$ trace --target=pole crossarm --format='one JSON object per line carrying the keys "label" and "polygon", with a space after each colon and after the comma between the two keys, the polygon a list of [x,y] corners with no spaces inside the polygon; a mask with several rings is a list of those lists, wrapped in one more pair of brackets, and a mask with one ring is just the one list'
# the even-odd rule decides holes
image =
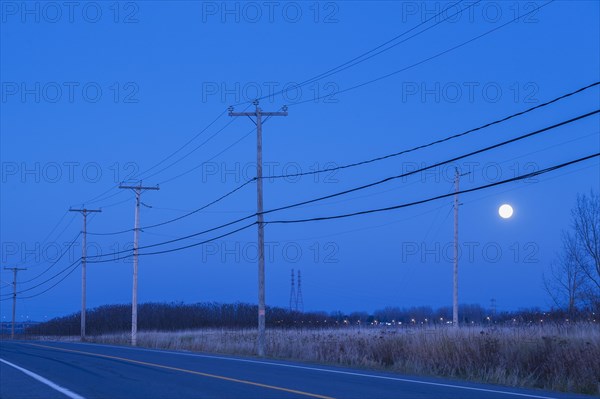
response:
{"label": "pole crossarm", "polygon": [[154,186],[142,186],[141,184],[136,186],[123,185],[119,185],[119,188],[122,189],[128,189],[144,191],[149,190],[158,190],[160,189],[158,185]]}
{"label": "pole crossarm", "polygon": [[[259,111],[261,115],[266,116],[288,116],[288,112],[286,111],[270,112]],[[234,117],[241,116],[256,116],[257,111],[252,111],[254,112],[229,112],[229,116],[236,116]]]}

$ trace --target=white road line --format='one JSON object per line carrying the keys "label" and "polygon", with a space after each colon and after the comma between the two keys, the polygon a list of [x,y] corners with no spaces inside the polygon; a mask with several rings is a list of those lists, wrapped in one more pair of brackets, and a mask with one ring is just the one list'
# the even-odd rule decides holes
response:
{"label": "white road line", "polygon": [[198,354],[173,351],[142,348],[135,348],[123,346],[87,343],[86,345],[104,347],[109,347],[139,351],[165,353],[211,359],[234,361],[255,364],[260,364],[283,367],[346,375],[395,381],[408,383],[419,384],[467,390],[492,393],[539,399],[557,399],[553,397],[499,390],[483,388],[472,387],[460,385],[441,383],[396,377],[385,376],[373,374],[368,374],[339,370],[289,364],[231,357]]}
{"label": "white road line", "polygon": [[206,358],[218,359],[267,365],[300,369],[338,374],[370,378],[389,380],[410,383],[437,386],[450,388],[476,391],[493,393],[516,396],[540,399],[557,399],[551,397],[529,394],[506,391],[457,385],[451,384],[439,383],[410,379],[369,374],[313,367],[271,362],[231,358],[219,356],[189,354],[185,354],[188,355]]}
{"label": "white road line", "polygon": [[62,387],[43,377],[39,375],[28,370],[11,363],[1,358],[0,357],[0,362],[4,363],[18,370],[40,382],[59,392],[72,399],[85,399],[85,398],[67,389]]}

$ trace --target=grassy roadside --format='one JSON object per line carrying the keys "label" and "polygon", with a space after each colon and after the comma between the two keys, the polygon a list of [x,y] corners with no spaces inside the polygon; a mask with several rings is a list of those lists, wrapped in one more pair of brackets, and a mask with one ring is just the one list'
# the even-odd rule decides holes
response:
{"label": "grassy roadside", "polygon": [[[369,368],[417,375],[440,376],[489,383],[597,395],[600,379],[600,327],[590,324],[488,328],[468,327],[457,330],[450,328],[386,328],[291,329],[267,330],[267,357],[354,367]],[[138,332],[138,346],[150,348],[241,355],[254,355],[256,351],[256,331],[249,329],[204,329],[176,332],[146,331]],[[128,332],[90,337],[89,342],[124,345],[130,344]]]}

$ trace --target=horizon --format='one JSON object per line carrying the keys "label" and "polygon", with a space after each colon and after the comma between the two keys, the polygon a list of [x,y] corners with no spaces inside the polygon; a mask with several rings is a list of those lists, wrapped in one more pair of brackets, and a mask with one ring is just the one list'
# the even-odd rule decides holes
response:
{"label": "horizon", "polygon": [[[449,313],[451,320],[452,309],[451,305],[439,307],[433,307],[426,305],[420,305],[404,307],[390,306],[386,306],[382,308],[370,310],[359,310],[343,311],[338,309],[330,311],[324,310],[311,310],[297,311],[288,307],[274,306],[267,305],[267,308],[282,310],[293,313],[306,314],[324,314],[328,317],[336,317],[340,315],[351,317],[359,314],[366,315],[370,318],[375,317],[377,313],[388,311],[397,311],[404,312],[429,310],[433,313],[444,311]],[[533,312],[540,313],[561,315],[565,313],[564,309],[556,308],[547,308],[547,309],[536,307],[512,309],[501,309],[489,307],[474,303],[459,303],[459,309],[466,307],[479,307],[480,309],[495,315],[507,315],[511,317],[516,314]],[[242,302],[228,303],[206,302],[189,303],[175,302],[145,302],[137,304],[140,307],[151,305],[163,305],[167,306],[178,305],[190,306],[213,305],[219,306],[226,305],[239,305],[258,306],[255,304]],[[27,323],[43,323],[50,321],[62,319],[81,315],[80,309],[73,312],[56,316],[51,318],[44,316],[43,320],[30,319],[25,315],[21,315],[22,319],[17,318],[16,322],[20,324]],[[89,313],[97,312],[103,308],[120,307],[129,307],[132,303],[111,303],[102,305],[92,308],[88,308]],[[595,314],[592,310],[578,309],[581,314]],[[13,323],[9,320],[2,319],[0,323],[5,326],[9,326]]]}

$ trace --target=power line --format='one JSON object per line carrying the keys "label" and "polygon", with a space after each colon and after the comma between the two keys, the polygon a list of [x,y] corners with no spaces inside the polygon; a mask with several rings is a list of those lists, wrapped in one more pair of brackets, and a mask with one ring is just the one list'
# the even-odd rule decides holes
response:
{"label": "power line", "polygon": [[[361,215],[389,211],[414,206],[460,194],[478,191],[497,186],[541,175],[578,163],[600,156],[600,153],[590,155],[523,175],[477,187],[456,192],[453,192],[426,199],[384,208],[373,209],[346,214],[304,219],[267,221],[265,224],[286,224],[299,223],[346,218]],[[146,253],[140,253],[139,256],[150,255],[155,255],[179,251],[198,246],[218,239],[223,238],[249,228],[258,222],[252,222],[252,223],[232,231],[210,239],[201,242],[166,250]],[[108,260],[90,261],[92,263],[98,263],[111,262],[131,257],[131,255]]]}
{"label": "power line", "polygon": [[[130,198],[129,198],[116,202],[106,205],[105,205],[100,208],[104,209],[116,206],[130,201]],[[89,232],[88,234],[90,234]]]}
{"label": "power line", "polygon": [[[461,9],[452,15],[448,16],[429,27],[405,39],[379,51],[375,54],[371,54],[418,28],[437,18],[445,13],[450,9],[461,3],[463,0],[450,5],[439,13],[424,21],[410,29],[400,34],[378,46],[348,61],[304,81],[293,87],[295,89],[333,75],[363,62],[391,49],[417,36],[474,6],[480,2],[480,0],[470,4],[466,7]],[[211,122],[206,127],[175,151],[145,171],[138,174],[136,178],[141,178],[145,174],[159,166],[178,153],[206,131],[224,115],[227,110],[224,110]],[[220,130],[199,146],[175,162],[146,178],[152,177],[179,162],[195,151],[233,122],[229,122]],[[85,202],[89,204],[100,201],[100,198],[109,192],[118,187],[116,184],[104,192],[96,196]],[[292,89],[292,87],[272,94],[258,98],[258,100],[284,93]],[[235,104],[235,106],[246,104],[250,105],[251,101],[247,101]]]}
{"label": "power line", "polygon": [[[164,245],[184,240],[195,237],[214,231],[224,228],[256,216],[256,213],[251,215],[211,228],[195,233],[185,236],[163,242],[142,246],[137,249],[145,249]],[[132,249],[128,249],[110,253],[91,256],[87,258],[99,258],[108,256],[117,255],[128,252],[132,251]],[[118,259],[124,259],[123,257]]]}
{"label": "power line", "polygon": [[159,223],[143,227],[147,229],[162,226],[176,221],[192,215],[205,209],[221,201],[235,193],[243,188],[247,185],[257,180],[258,179],[254,178],[249,180],[213,201],[201,207],[175,218]]}
{"label": "power line", "polygon": [[[205,132],[215,123],[222,117],[223,117],[228,110],[225,109],[211,122],[203,129],[178,149],[153,166],[138,174],[137,178],[147,178],[142,176],[164,163],[173,156],[182,150],[190,144],[197,138]],[[200,147],[195,147],[194,151],[199,148]],[[213,138],[216,134],[210,137]],[[221,128],[217,134],[222,130]],[[225,125],[226,127],[229,123]]]}
{"label": "power line", "polygon": [[[202,147],[211,140],[222,132],[226,128],[234,122],[230,121],[206,140],[197,146],[189,152],[175,161],[156,172],[144,177],[146,179],[157,175],[177,164]],[[166,161],[187,146],[194,140],[202,134],[218,120],[223,116],[226,111],[225,110],[199,133],[177,150],[161,161],[150,168],[139,174],[137,176],[142,176]],[[100,201],[104,201],[120,194],[122,191],[118,191],[111,195],[101,199],[100,197],[118,187],[118,185],[111,187],[111,188],[87,203],[90,204]],[[178,175],[160,182],[158,183],[161,185],[172,181],[187,174],[201,166],[201,165]],[[243,138],[235,142],[208,160],[203,162],[208,162],[227,151],[247,136],[244,136]],[[104,207],[114,206],[126,202],[126,200],[111,204]]]}
{"label": "power line", "polygon": [[577,94],[594,87],[600,85],[600,80],[593,83],[582,87],[574,91],[562,95],[551,100],[527,109],[484,124],[478,127],[474,128],[436,140],[426,144],[421,145],[408,149],[393,153],[362,161],[334,167],[298,173],[264,176],[263,179],[275,179],[295,177],[318,174],[328,172],[355,167],[384,160],[426,148],[470,134],[481,130],[507,121],[547,106]]}
{"label": "power line", "polygon": [[[65,211],[65,212],[61,217],[57,223],[42,241],[42,246],[48,243],[48,240],[60,225],[65,218],[69,211]],[[54,239],[53,241],[57,241],[61,237],[74,221],[75,217],[73,216],[66,225],[59,233]],[[27,252],[24,259],[16,263],[17,267],[25,263],[26,263],[28,254]],[[28,264],[29,268],[35,267],[40,265],[43,261],[39,261],[31,264]]]}
{"label": "power line", "polygon": [[156,172],[150,175],[145,177],[147,179],[155,176],[159,174],[165,170],[177,164],[202,147],[228,127],[235,121],[231,120],[222,127],[222,128],[218,130],[204,141],[183,156]]}
{"label": "power line", "polygon": [[30,291],[47,283],[51,281],[62,274],[74,265],[80,262],[82,258],[80,258],[53,276],[47,279],[42,282],[35,285],[26,289],[21,290],[17,292],[17,294],[21,294],[21,293]]}
{"label": "power line", "polygon": [[[297,105],[311,101],[315,101],[332,95],[339,94],[367,85],[386,78],[414,67],[459,48],[491,33],[534,12],[536,12],[547,5],[553,2],[555,0],[550,0],[550,1],[528,12],[514,18],[510,21],[458,45],[444,51],[433,56],[420,61],[405,68],[390,73],[368,81],[337,92],[336,93],[324,95],[313,99],[301,101],[291,105]],[[164,182],[166,182],[182,176],[201,166],[199,166],[171,179]],[[93,203],[98,201],[102,195],[95,197],[92,201],[88,201],[88,203]],[[226,148],[225,151],[243,139],[243,138]],[[113,195],[104,199],[104,200],[119,194],[118,192]],[[115,187],[112,187],[104,193],[106,193],[112,190]]]}
{"label": "power line", "polygon": [[[199,246],[234,234],[254,226],[258,222],[253,222],[245,226],[213,238],[200,242],[184,246],[166,250],[153,252],[143,253],[139,253],[138,256],[155,255],[167,253],[174,252],[191,248]],[[106,260],[90,260],[89,263],[101,263],[112,262],[120,260],[129,258],[133,256],[133,254],[128,255]],[[109,255],[113,255],[116,253],[106,254]],[[138,249],[144,248],[143,246]]]}
{"label": "power line", "polygon": [[[62,282],[74,272],[81,263],[80,259],[68,266],[59,273],[58,274],[42,283],[28,289],[17,292],[19,294],[38,287],[63,273],[71,268],[71,269],[65,276],[43,291],[33,295],[23,297],[19,296],[18,299],[31,299],[46,293]],[[230,232],[208,240],[183,247],[169,250],[150,253],[139,254],[139,256],[150,255],[156,255],[164,253],[178,251],[205,244],[231,235],[251,227],[257,223],[256,222]],[[89,261],[89,263],[99,263],[116,261],[130,257],[131,256],[121,257],[117,259],[113,259],[100,261]],[[13,299],[9,297],[10,298],[0,299],[2,301]]]}
{"label": "power line", "polygon": [[[207,208],[219,202],[244,187],[251,182],[256,180],[256,177],[245,182],[219,198],[191,212],[187,215],[174,219],[168,220],[164,222],[158,223],[155,225],[141,227],[142,230],[145,229],[161,226],[191,215]],[[239,139],[209,159],[198,165],[176,176],[158,183],[160,184],[164,184],[176,179],[184,176],[201,167],[206,163],[216,158],[243,140],[254,132],[254,128]],[[117,231],[105,233],[96,233],[90,232],[87,234],[96,235],[115,235],[133,231],[131,228]],[[129,200],[124,200],[104,207],[117,205]],[[264,121],[268,120],[268,118]]]}
{"label": "power line", "polygon": [[[148,169],[138,174],[135,178],[139,178],[142,176],[165,162],[173,156],[185,148],[206,131],[224,115],[227,110],[224,110],[212,121],[198,133],[189,140],[183,145],[175,151]],[[85,203],[90,204],[105,200],[113,197],[120,194],[123,191],[118,191],[112,195],[105,198],[101,198],[105,195],[115,189],[118,188],[119,184],[116,184],[108,189],[102,193],[84,202]]]}
{"label": "power line", "polygon": [[[371,183],[328,195],[264,211],[262,215],[293,208],[312,203],[317,202],[336,197],[373,187],[384,183],[416,174],[434,168],[448,164],[471,156],[479,154],[537,135],[594,115],[600,113],[600,109],[578,116],[532,132],[492,145],[427,166],[398,175],[391,176]],[[143,249],[160,246],[191,238],[230,226],[258,215],[255,213],[202,231],[167,241],[161,242],[139,247],[139,249]],[[106,254],[96,255],[89,258],[99,258],[129,252],[132,250],[128,249]]]}
{"label": "power line", "polygon": [[[466,7],[461,9],[452,15],[448,16],[434,24],[401,41],[395,43],[385,48],[382,48],[392,43],[398,39],[433,20],[445,14],[450,9],[461,3],[463,0],[450,5],[439,13],[413,27],[378,46],[337,66],[293,86],[268,95],[257,98],[260,100],[288,92],[318,81],[322,79],[336,74],[359,64],[387,51],[415,37],[420,35],[451,18],[462,13],[466,10],[481,2],[479,0],[470,4]],[[234,105],[246,104],[242,102]]]}
{"label": "power line", "polygon": [[65,211],[57,223],[46,236],[43,240],[43,242],[46,242],[58,227],[64,219],[68,213],[68,211]]}
{"label": "power line", "polygon": [[19,297],[19,299],[30,299],[41,295],[49,291],[55,287],[63,281],[76,270],[80,263],[79,263],[68,273],[61,279],[51,286],[46,289],[45,290],[33,295],[23,297]]}
{"label": "power line", "polygon": [[[516,17],[510,21],[495,28],[485,33],[451,48],[443,52],[423,60],[417,63],[405,68],[393,72],[355,86],[336,92],[336,93],[324,95],[313,99],[301,101],[291,105],[297,105],[311,101],[315,101],[332,95],[339,94],[349,91],[386,78],[416,66],[454,50],[463,46],[503,27],[519,19],[539,10],[549,4],[555,0],[550,0],[550,1],[522,15]],[[85,202],[92,204],[101,200],[99,199],[105,194],[113,190],[117,186],[114,186],[109,189],[103,193]],[[165,183],[186,174],[197,168],[188,171],[181,175],[175,177],[175,178],[165,181]],[[182,149],[180,148],[172,154],[167,157],[168,158],[162,160],[159,164],[163,162]],[[103,200],[110,198],[119,194],[117,191],[116,193],[106,198],[102,199]],[[347,62],[333,69],[338,69],[349,62]],[[241,139],[236,142],[227,148],[226,150],[230,148],[234,145],[238,143]],[[368,54],[376,50],[374,49],[362,55]],[[387,42],[379,46],[375,49],[377,49],[386,44]],[[193,139],[187,142],[184,147],[190,143]],[[221,114],[216,118],[218,119],[223,115]],[[471,6],[469,6],[461,11],[461,12],[465,10]],[[405,32],[399,36],[401,36],[408,32]],[[209,126],[216,121],[215,119]],[[435,26],[439,23],[437,23],[431,27]],[[199,136],[202,132],[196,136],[195,137]],[[324,73],[326,74],[332,70]],[[240,103],[239,105],[245,103]],[[419,34],[425,31],[420,32]],[[430,19],[426,21],[432,20]],[[417,25],[419,26],[423,24]],[[426,29],[427,30],[432,27]],[[414,35],[410,37],[414,37]],[[157,165],[153,166],[156,167]]]}
{"label": "power line", "polygon": [[67,247],[51,265],[42,272],[34,277],[30,279],[21,282],[21,284],[24,284],[35,280],[40,277],[46,273],[56,265],[71,248],[82,234],[81,230],[70,243]]}
{"label": "power line", "polygon": [[[375,51],[410,32],[442,14],[455,4],[450,6],[438,14],[405,32],[377,47],[347,62],[314,77],[301,83],[296,87],[300,87],[348,68],[357,64],[363,62],[408,40],[432,28],[451,17],[460,13],[479,2],[479,0],[453,15],[410,37],[362,60],[358,61],[356,60]],[[153,166],[137,175],[138,178],[142,176],[165,162],[180,151],[187,146],[214,124],[217,120],[221,118],[226,111],[223,111],[199,133],[178,149]],[[181,158],[155,173],[145,178],[154,176],[171,167],[187,157],[201,147],[227,127],[234,121],[232,120],[201,144]],[[120,190],[112,195],[105,198],[103,196],[119,186],[115,185],[102,193],[84,202],[85,203],[91,204],[108,199],[120,194]],[[195,168],[173,178],[159,184],[163,184],[188,173],[195,169]],[[291,88],[272,94],[276,95],[290,90]],[[237,105],[250,104],[250,101],[234,104]],[[258,99],[262,99],[269,96],[264,96]],[[227,149],[238,143],[236,142]],[[351,66],[347,64],[354,62]],[[456,3],[460,3],[462,0]]]}
{"label": "power line", "polygon": [[[587,85],[543,103],[527,109],[484,124],[477,127],[408,149],[362,161],[335,167],[321,169],[313,171],[281,175],[264,176],[262,179],[276,179],[311,175],[356,167],[396,157],[423,149],[455,139],[507,121],[555,103],[580,93],[596,86],[600,85],[600,80],[588,85]],[[232,190],[213,201],[184,215],[162,222],[152,225],[142,227],[142,230],[162,226],[190,216],[207,208],[221,201],[257,179],[257,177],[248,180]],[[118,231],[99,233],[90,232],[87,234],[96,235],[113,235],[126,233],[132,231],[132,229],[124,229]],[[252,133],[255,129],[252,129],[244,136],[232,145],[234,145]],[[182,176],[198,168],[196,167],[178,176]],[[212,159],[221,154],[222,152],[211,158]],[[231,146],[225,149],[226,150],[232,147]]]}
{"label": "power line", "polygon": [[463,159],[475,155],[489,151],[493,149],[537,135],[548,131],[574,122],[594,115],[599,113],[600,109],[596,110],[544,128],[486,147],[440,162],[415,170],[402,174],[385,178],[378,181],[336,193],[308,200],[285,206],[272,209],[264,212],[265,214],[288,209],[328,199],[365,189],[372,187],[394,180],[418,173]]}
{"label": "power line", "polygon": [[153,252],[141,253],[140,256],[155,255],[169,253],[187,249],[199,246],[234,234],[247,229],[257,224],[257,222],[253,222],[249,224],[237,229],[210,239],[201,242],[188,245],[172,249],[165,250]]}
{"label": "power line", "polygon": [[[210,158],[195,166],[189,169],[184,172],[158,183],[162,185],[170,182],[186,175],[198,169],[203,166],[207,162],[209,162],[221,155],[230,149],[238,144],[254,132],[254,129],[250,129],[247,133],[219,152]],[[263,124],[271,118],[267,117],[263,122]],[[243,109],[248,109],[248,105],[247,107]]]}
{"label": "power line", "polygon": [[526,16],[538,11],[542,8],[553,2],[555,0],[550,0],[550,1],[528,12],[518,16],[511,20],[488,31],[464,42],[443,51],[406,67],[381,76],[345,89],[338,91],[334,93],[330,93],[313,98],[289,104],[289,107],[315,101],[335,95],[340,94],[368,85],[387,78],[415,67],[453,51],[492,33]]}
{"label": "power line", "polygon": [[189,169],[184,172],[158,183],[162,185],[170,182],[186,175],[198,169],[203,166],[207,162],[209,162],[214,159],[221,155],[242,141],[247,137],[254,132],[254,129],[249,131],[243,136],[216,154],[212,157],[196,166]]}
{"label": "power line", "polygon": [[[175,218],[167,220],[166,221],[151,225],[142,227],[141,230],[157,227],[171,223],[192,215],[201,211],[223,200],[241,189],[250,183],[256,180],[256,178],[252,178],[254,179],[249,180],[225,194],[218,198],[206,204],[201,207]],[[113,235],[120,234],[133,231],[133,229],[129,229],[112,232],[102,233],[98,233],[88,232],[88,234],[95,235]]]}
{"label": "power line", "polygon": [[393,206],[337,215],[302,219],[266,221],[267,224],[280,224],[303,223],[307,222],[329,220],[347,218],[362,215],[382,212],[394,210],[422,204],[460,194],[469,193],[505,184],[512,182],[526,179],[544,174],[556,170],[600,156],[600,152],[567,162],[533,172],[496,182],[472,188],[428,198],[423,200],[416,201]]}

